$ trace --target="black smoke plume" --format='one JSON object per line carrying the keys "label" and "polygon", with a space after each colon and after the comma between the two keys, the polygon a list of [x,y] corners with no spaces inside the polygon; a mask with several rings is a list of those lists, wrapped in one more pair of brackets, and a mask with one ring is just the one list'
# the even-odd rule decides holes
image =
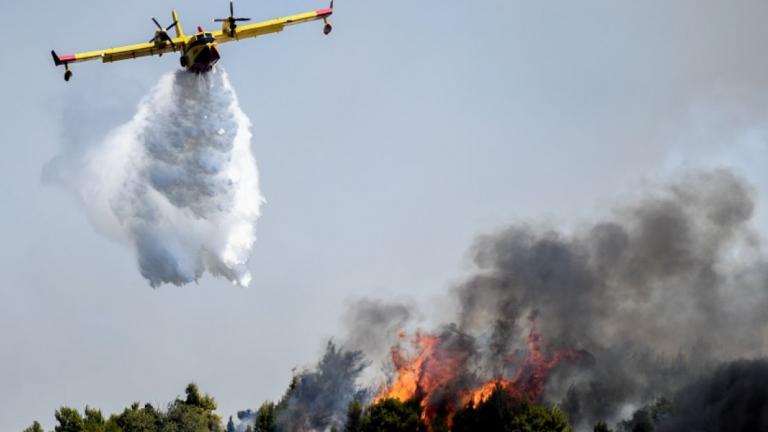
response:
{"label": "black smoke plume", "polygon": [[677,393],[674,402],[674,410],[670,417],[661,421],[656,431],[661,432],[707,432],[726,431],[735,432],[764,431],[768,430],[768,361],[762,360],[741,360],[720,366],[714,373],[688,385]]}

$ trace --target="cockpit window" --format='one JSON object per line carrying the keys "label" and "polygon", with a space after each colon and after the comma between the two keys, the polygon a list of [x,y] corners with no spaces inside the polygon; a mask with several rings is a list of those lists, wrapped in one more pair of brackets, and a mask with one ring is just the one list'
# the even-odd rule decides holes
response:
{"label": "cockpit window", "polygon": [[199,34],[194,37],[193,41],[193,45],[203,44],[207,43],[211,43],[215,41],[212,34],[210,33],[202,33],[204,34]]}

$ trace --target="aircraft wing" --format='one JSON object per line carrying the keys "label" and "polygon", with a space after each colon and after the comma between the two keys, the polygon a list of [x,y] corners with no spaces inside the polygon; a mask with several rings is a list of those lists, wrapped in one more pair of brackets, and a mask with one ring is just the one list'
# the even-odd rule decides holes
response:
{"label": "aircraft wing", "polygon": [[105,63],[156,55],[160,55],[171,52],[179,51],[183,48],[186,38],[182,37],[178,37],[173,39],[174,46],[170,43],[163,44],[149,43],[143,43],[112,48],[101,50],[84,52],[60,56],[53,52],[52,53],[56,65],[89,61],[94,60],[100,60]]}
{"label": "aircraft wing", "polygon": [[228,32],[220,31],[214,32],[213,35],[217,42],[222,43],[256,37],[268,34],[280,32],[287,26],[313,21],[326,19],[333,14],[333,8],[328,8],[274,19],[246,25],[241,25],[236,27],[234,36]]}

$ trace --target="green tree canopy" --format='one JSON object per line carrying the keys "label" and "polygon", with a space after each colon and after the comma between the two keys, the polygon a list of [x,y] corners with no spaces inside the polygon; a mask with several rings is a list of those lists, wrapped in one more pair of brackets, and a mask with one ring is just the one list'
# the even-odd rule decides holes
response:
{"label": "green tree canopy", "polygon": [[82,417],[79,412],[75,409],[67,407],[62,407],[55,412],[55,417],[58,423],[54,430],[56,432],[84,432],[84,422]]}
{"label": "green tree canopy", "polygon": [[277,428],[276,423],[276,407],[274,403],[270,401],[267,401],[262,404],[257,411],[254,432],[276,432]]}
{"label": "green tree canopy", "polygon": [[109,423],[117,426],[117,430],[121,432],[153,432],[161,430],[163,422],[162,414],[151,405],[146,403],[142,408],[138,402],[134,402],[131,406],[118,415],[111,417]]}
{"label": "green tree canopy", "polygon": [[424,431],[427,429],[420,419],[420,407],[417,401],[411,401],[405,403],[395,399],[386,399],[368,407],[362,421],[362,432],[369,432]]}
{"label": "green tree canopy", "polygon": [[456,432],[487,431],[514,432],[532,431],[541,432],[570,432],[567,416],[557,408],[534,404],[530,402],[513,400],[504,390],[497,388],[489,399],[477,405],[470,405],[458,411],[454,417],[451,431]]}
{"label": "green tree canopy", "polygon": [[362,404],[358,401],[352,401],[348,407],[346,422],[344,432],[362,432],[363,422],[363,409]]}
{"label": "green tree canopy", "polygon": [[32,425],[24,430],[23,432],[44,432],[44,430],[38,421],[34,421]]}
{"label": "green tree canopy", "polygon": [[[149,403],[142,406],[136,402],[118,414],[112,415],[107,421],[100,410],[86,407],[82,416],[75,408],[63,407],[54,413],[58,424],[55,428],[55,432],[224,432],[220,417],[216,413],[216,402],[211,396],[201,393],[195,384],[187,385],[185,399],[178,398],[173,402],[169,404],[167,410],[159,410]],[[44,432],[39,423],[36,422],[23,432]]]}
{"label": "green tree canopy", "polygon": [[170,404],[166,413],[162,432],[224,432],[221,418],[214,412],[217,406],[215,400],[209,395],[205,395],[201,394],[197,386],[193,383],[187,386],[185,399],[177,399]]}
{"label": "green tree canopy", "polygon": [[86,406],[84,413],[84,432],[106,432],[106,422],[100,410],[90,408]]}

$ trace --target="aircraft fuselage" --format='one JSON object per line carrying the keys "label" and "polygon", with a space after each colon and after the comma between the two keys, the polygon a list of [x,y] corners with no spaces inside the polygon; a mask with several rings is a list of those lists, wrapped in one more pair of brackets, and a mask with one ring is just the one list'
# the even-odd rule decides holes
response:
{"label": "aircraft fuselage", "polygon": [[218,50],[218,45],[211,33],[198,33],[190,39],[181,57],[180,64],[190,72],[199,73],[204,73],[210,71],[220,58]]}

